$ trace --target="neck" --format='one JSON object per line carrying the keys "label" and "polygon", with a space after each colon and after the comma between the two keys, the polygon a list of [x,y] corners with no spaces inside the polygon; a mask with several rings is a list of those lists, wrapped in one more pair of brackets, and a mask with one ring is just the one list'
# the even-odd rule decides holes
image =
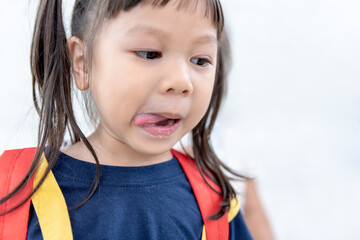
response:
{"label": "neck", "polygon": [[[110,136],[107,132],[100,128],[99,128],[87,138],[94,150],[99,160],[100,164],[104,165],[119,166],[142,166],[151,165],[159,163],[165,162],[173,158],[170,150],[163,153],[157,154],[146,154],[138,152],[119,140]],[[95,163],[95,159],[90,152],[83,142],[78,142],[68,148],[63,150],[64,153],[75,158],[88,162]]]}

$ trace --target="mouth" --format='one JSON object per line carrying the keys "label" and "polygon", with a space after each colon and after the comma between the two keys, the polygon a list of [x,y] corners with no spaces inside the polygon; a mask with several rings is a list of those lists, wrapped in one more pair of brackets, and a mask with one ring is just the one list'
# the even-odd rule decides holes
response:
{"label": "mouth", "polygon": [[177,128],[181,120],[181,116],[177,114],[169,113],[142,113],[135,116],[134,121],[135,125],[146,131],[148,133],[154,136],[164,136],[162,137],[170,136]]}

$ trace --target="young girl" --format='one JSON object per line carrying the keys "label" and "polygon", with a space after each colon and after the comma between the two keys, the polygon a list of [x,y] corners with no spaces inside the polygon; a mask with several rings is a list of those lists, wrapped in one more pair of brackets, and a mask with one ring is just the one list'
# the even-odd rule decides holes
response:
{"label": "young girl", "polygon": [[[67,41],[62,20],[62,0],[42,0],[39,5],[32,43],[31,58],[34,104],[40,116],[38,148],[7,151],[1,157],[0,183],[2,187],[0,194],[0,239],[251,239],[240,212],[235,192],[226,173],[241,178],[218,159],[209,142],[210,137],[221,103],[225,85],[225,55],[220,43],[222,39],[224,22],[222,9],[219,0],[76,0],[71,25],[72,37]],[[72,78],[79,90],[84,91],[89,114],[96,124],[96,129],[89,137],[85,137],[75,119],[72,104]],[[176,151],[171,148],[188,132],[192,134],[193,148],[191,157]],[[60,151],[67,130],[70,135],[73,145]]]}

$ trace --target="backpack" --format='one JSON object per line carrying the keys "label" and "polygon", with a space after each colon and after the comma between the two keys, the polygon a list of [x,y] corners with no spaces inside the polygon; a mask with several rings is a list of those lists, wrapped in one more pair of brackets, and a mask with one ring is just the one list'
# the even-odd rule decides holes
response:
{"label": "backpack", "polygon": [[[38,216],[43,236],[45,240],[52,239],[72,239],[71,225],[65,200],[57,183],[51,171],[50,171],[44,182],[35,194],[24,204],[12,212],[0,217],[0,239],[4,240],[13,239],[25,240],[27,232],[30,206],[31,200]],[[210,216],[219,210],[222,196],[218,194],[209,187],[202,177],[196,166],[195,161],[187,156],[177,151],[172,149],[171,152],[178,160],[192,188],[200,210],[204,223],[202,240],[222,240],[229,239],[229,222],[235,217],[239,210],[240,206],[238,201],[234,199],[231,202],[230,211],[217,220],[209,220],[207,216]],[[36,148],[21,149],[5,151],[0,158],[0,198],[10,193],[25,175],[31,164],[36,152]],[[38,183],[47,166],[46,158],[43,154],[41,164],[36,173],[31,178],[27,184],[17,195],[0,205],[0,211],[2,212],[14,206],[27,196]],[[220,192],[220,188],[216,185],[212,184],[213,187]],[[213,183],[209,178],[204,176],[209,183]]]}

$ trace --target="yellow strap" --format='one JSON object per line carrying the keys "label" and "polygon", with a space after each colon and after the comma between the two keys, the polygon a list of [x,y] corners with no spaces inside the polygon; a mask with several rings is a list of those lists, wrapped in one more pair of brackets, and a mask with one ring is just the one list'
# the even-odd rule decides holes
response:
{"label": "yellow strap", "polygon": [[235,198],[231,200],[230,205],[230,209],[228,213],[228,222],[231,222],[235,217],[238,213],[240,209],[240,201],[237,199]]}
{"label": "yellow strap", "polygon": [[[228,222],[230,223],[235,217],[238,213],[240,209],[240,201],[237,199],[235,198],[231,200],[230,205],[230,209],[228,213]],[[201,240],[206,240],[206,236],[205,225],[203,227],[202,236]]]}
{"label": "yellow strap", "polygon": [[[64,239],[69,240],[73,240],[71,225],[67,207],[64,197],[56,180],[52,172],[50,171],[45,180],[36,193],[32,197],[32,203],[37,215],[44,240],[62,240]],[[45,158],[44,153],[41,158],[41,164],[37,171],[34,182],[34,187],[37,186],[46,169],[48,165],[46,158]]]}
{"label": "yellow strap", "polygon": [[206,240],[206,235],[205,224],[203,227],[202,236],[201,240]]}

